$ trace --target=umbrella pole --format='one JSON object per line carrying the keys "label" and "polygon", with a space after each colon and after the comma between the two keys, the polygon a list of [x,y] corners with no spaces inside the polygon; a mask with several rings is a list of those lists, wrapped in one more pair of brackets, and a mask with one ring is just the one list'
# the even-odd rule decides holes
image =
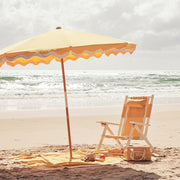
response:
{"label": "umbrella pole", "polygon": [[71,139],[70,126],[69,117],[68,102],[67,98],[66,85],[65,75],[64,66],[64,62],[62,57],[61,61],[62,73],[63,78],[64,92],[65,99],[66,111],[67,126],[68,132],[69,144],[70,158],[70,162],[72,158],[72,148]]}

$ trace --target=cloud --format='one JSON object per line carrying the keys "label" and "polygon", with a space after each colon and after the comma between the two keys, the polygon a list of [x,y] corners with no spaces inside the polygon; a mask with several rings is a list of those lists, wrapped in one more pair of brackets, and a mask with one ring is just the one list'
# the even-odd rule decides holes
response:
{"label": "cloud", "polygon": [[[99,12],[101,8],[105,8],[108,4],[105,0],[103,5],[98,1],[91,1],[84,3],[84,1],[82,0],[73,1],[69,0],[22,0],[24,1],[16,0],[0,0],[0,20],[1,24],[0,33],[1,38],[0,47],[2,48],[13,43],[23,40],[48,31],[54,29],[58,26],[61,26],[67,28],[73,28],[73,22],[77,20],[81,20],[85,22],[90,16],[95,14]],[[76,29],[83,29],[83,23],[82,25]]]}
{"label": "cloud", "polygon": [[141,1],[137,0],[109,0],[111,1],[103,0],[100,1],[94,0],[89,1],[79,0],[74,1],[70,0],[22,0],[24,1],[16,0],[0,0],[0,23],[1,21],[0,35],[1,39],[0,44],[0,49],[12,44],[34,36],[54,29],[58,26],[61,26],[67,29],[74,29],[87,31],[101,34],[137,43],[137,51],[147,52],[147,50],[152,52],[161,51],[172,51],[176,52],[180,46],[180,2],[179,0],[150,0],[152,1],[146,0]]}
{"label": "cloud", "polygon": [[169,47],[170,46],[176,46],[179,42],[179,36],[180,26],[178,22],[180,21],[180,11],[179,13],[180,2],[175,0],[176,1],[166,1],[158,0],[146,1],[148,0],[141,1],[133,0],[135,1],[128,0],[126,1],[114,1],[108,4],[108,7],[102,8],[95,13],[80,19],[75,19],[70,23],[75,27],[79,28],[83,27],[83,30],[88,30],[95,33],[100,33],[106,35],[111,36],[125,40],[132,41],[136,42],[142,50],[157,50]]}

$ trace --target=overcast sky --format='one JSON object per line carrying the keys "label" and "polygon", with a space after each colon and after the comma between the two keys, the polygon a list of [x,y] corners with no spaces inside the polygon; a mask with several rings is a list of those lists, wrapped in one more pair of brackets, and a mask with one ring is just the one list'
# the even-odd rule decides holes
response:
{"label": "overcast sky", "polygon": [[[72,29],[91,32],[101,34],[136,43],[137,44],[137,48],[133,55],[128,54],[116,56],[112,55],[109,57],[104,56],[100,59],[91,58],[88,60],[81,59],[74,62],[70,61],[66,62],[66,67],[70,69],[131,69],[137,70],[139,69],[147,69],[154,70],[163,69],[167,70],[175,69],[180,70],[180,0],[97,0],[0,0],[0,47],[1,49],[20,41],[54,29],[58,26],[60,26],[66,29]],[[53,61],[50,65],[40,65],[35,68],[33,64],[23,68],[34,68],[57,69],[61,65]],[[2,69],[8,68],[6,65]]]}

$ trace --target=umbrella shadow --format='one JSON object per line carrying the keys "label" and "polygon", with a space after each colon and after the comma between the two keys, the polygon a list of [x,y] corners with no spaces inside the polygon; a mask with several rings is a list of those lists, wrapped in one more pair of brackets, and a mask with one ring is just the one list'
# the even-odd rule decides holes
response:
{"label": "umbrella shadow", "polygon": [[0,179],[5,179],[3,180],[10,179],[22,179],[20,180],[26,179],[37,180],[42,180],[46,179],[47,180],[51,179],[55,180],[64,179],[76,179],[80,180],[89,179],[119,179],[149,179],[160,179],[158,178],[162,177],[155,173],[142,171],[143,170],[137,170],[134,168],[127,168],[121,167],[120,168],[121,164],[117,165],[102,165],[88,166],[84,167],[84,166],[79,167],[67,168],[56,169],[46,170],[33,170],[29,168],[16,168],[18,167],[11,169],[0,169]]}
{"label": "umbrella shadow", "polygon": [[[130,164],[135,164],[133,165],[137,164],[139,164],[146,165],[151,164],[155,161],[126,161]],[[157,161],[157,160],[156,159],[156,161]]]}

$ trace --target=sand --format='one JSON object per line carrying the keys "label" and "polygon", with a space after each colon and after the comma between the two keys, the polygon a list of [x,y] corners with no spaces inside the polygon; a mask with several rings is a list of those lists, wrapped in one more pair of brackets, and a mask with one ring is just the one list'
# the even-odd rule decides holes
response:
{"label": "sand", "polygon": [[[180,178],[180,127],[180,104],[169,104],[167,105],[154,105],[151,118],[151,125],[148,132],[148,137],[155,148],[160,154],[160,157],[157,157],[156,161],[148,162],[131,162],[121,161],[119,164],[98,166],[70,168],[50,170],[42,170],[34,171],[24,165],[11,161],[8,157],[25,153],[59,152],[60,151],[68,148],[68,143],[65,113],[63,109],[43,111],[17,111],[1,112],[0,123],[0,179],[176,179]],[[85,108],[81,109],[75,108],[70,108],[70,117],[72,141],[74,149],[78,148],[85,149],[89,148],[94,149],[98,143],[102,132],[102,127],[95,121],[106,121],[119,122],[122,106],[118,107]],[[104,144],[114,145],[114,141],[105,139]]]}

